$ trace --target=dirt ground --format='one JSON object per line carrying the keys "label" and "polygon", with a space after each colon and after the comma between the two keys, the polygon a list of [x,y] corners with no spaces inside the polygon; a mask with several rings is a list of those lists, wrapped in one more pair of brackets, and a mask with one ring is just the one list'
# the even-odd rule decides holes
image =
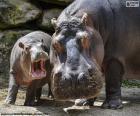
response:
{"label": "dirt ground", "polygon": [[[7,93],[7,89],[3,88],[0,88],[0,116],[7,115],[11,116],[11,115],[15,116],[16,115],[22,115],[27,116],[25,115],[40,116],[48,116],[46,115],[53,116],[140,116],[140,89],[138,88],[122,88],[124,108],[120,110],[112,110],[106,109],[108,110],[102,109],[100,107],[104,99],[105,94],[103,89],[99,97],[95,103],[95,106],[91,107],[86,106],[82,107],[70,107],[73,106],[73,102],[68,101],[62,102],[58,101],[54,101],[47,98],[47,91],[44,90],[43,93],[42,97],[43,101],[41,106],[30,107],[24,106],[23,106],[25,98],[25,91],[22,89],[20,89],[20,90],[17,97],[16,104],[14,105],[6,105],[4,102]],[[66,108],[68,108],[67,112],[66,109]]]}

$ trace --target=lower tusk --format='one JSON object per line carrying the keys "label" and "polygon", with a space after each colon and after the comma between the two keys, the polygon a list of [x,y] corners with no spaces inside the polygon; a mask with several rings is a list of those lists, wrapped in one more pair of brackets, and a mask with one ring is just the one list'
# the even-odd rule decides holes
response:
{"label": "lower tusk", "polygon": [[34,72],[34,65],[35,64],[31,63],[32,67],[31,65],[31,71]]}

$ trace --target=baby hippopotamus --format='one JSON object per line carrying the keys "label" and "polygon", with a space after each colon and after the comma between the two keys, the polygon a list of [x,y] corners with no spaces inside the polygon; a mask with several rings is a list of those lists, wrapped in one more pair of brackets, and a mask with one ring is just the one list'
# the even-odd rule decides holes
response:
{"label": "baby hippopotamus", "polygon": [[[51,36],[43,32],[39,31],[34,31],[36,32],[32,32],[18,39],[13,48],[11,53],[10,62],[10,72],[9,87],[8,94],[6,99],[6,103],[10,104],[14,104],[16,100],[16,98],[18,91],[19,86],[23,86],[22,85],[27,87],[26,96],[25,102],[24,105],[29,106],[36,105],[35,99],[38,103],[39,99],[40,101],[42,86],[45,85],[47,82],[50,87],[50,80],[51,66],[49,60],[49,55],[48,57],[51,41]],[[51,94],[51,90],[49,88],[49,94]]]}

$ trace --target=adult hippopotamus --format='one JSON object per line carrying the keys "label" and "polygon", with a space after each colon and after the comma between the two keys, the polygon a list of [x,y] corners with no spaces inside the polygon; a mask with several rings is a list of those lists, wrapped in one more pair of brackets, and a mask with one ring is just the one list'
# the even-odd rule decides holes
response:
{"label": "adult hippopotamus", "polygon": [[25,103],[23,104],[28,106],[35,105],[35,100],[36,98],[38,102],[40,99],[42,87],[44,84],[48,83],[50,87],[50,78],[51,66],[49,60],[49,55],[48,57],[51,41],[51,36],[43,32],[39,31],[34,31],[36,32],[32,32],[18,39],[13,48],[11,53],[10,62],[10,72],[9,87],[8,94],[6,99],[6,103],[10,104],[14,104],[15,102],[19,86],[21,86],[23,85],[27,87]]}
{"label": "adult hippopotamus", "polygon": [[[104,108],[114,108],[112,109],[122,108],[121,93],[121,84],[122,78],[124,74],[134,74],[140,77],[140,13],[140,7],[126,7],[126,0],[76,0],[68,6],[60,15],[57,20],[52,18],[52,24],[54,25],[55,31],[53,36],[51,48],[50,53],[50,60],[53,65],[52,80],[52,91],[55,97],[59,99],[80,98],[91,98],[97,95],[100,90],[102,86],[102,77],[101,72],[105,75],[106,89],[106,98],[102,106]],[[79,103],[86,104],[91,104],[91,100],[84,100]]]}

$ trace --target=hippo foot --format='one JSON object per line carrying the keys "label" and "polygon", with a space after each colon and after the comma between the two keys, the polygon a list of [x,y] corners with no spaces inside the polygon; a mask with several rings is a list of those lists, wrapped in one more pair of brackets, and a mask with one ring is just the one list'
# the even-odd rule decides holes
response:
{"label": "hippo foot", "polygon": [[38,106],[39,106],[45,103],[46,100],[44,99],[38,99],[37,102],[36,102]]}
{"label": "hippo foot", "polygon": [[24,106],[37,106],[38,105],[37,102],[31,101],[33,102],[26,102],[25,101]]}
{"label": "hippo foot", "polygon": [[94,104],[95,98],[91,98],[93,99],[79,99],[75,100],[75,105],[78,106],[93,106]]}
{"label": "hippo foot", "polygon": [[54,99],[53,95],[49,95],[48,98],[53,99]]}
{"label": "hippo foot", "polygon": [[106,109],[122,109],[123,107],[122,101],[120,99],[116,99],[114,100],[105,100],[101,107],[101,108]]}
{"label": "hippo foot", "polygon": [[49,97],[47,98],[54,99],[54,97],[52,93],[53,92],[49,92],[47,96]]}

